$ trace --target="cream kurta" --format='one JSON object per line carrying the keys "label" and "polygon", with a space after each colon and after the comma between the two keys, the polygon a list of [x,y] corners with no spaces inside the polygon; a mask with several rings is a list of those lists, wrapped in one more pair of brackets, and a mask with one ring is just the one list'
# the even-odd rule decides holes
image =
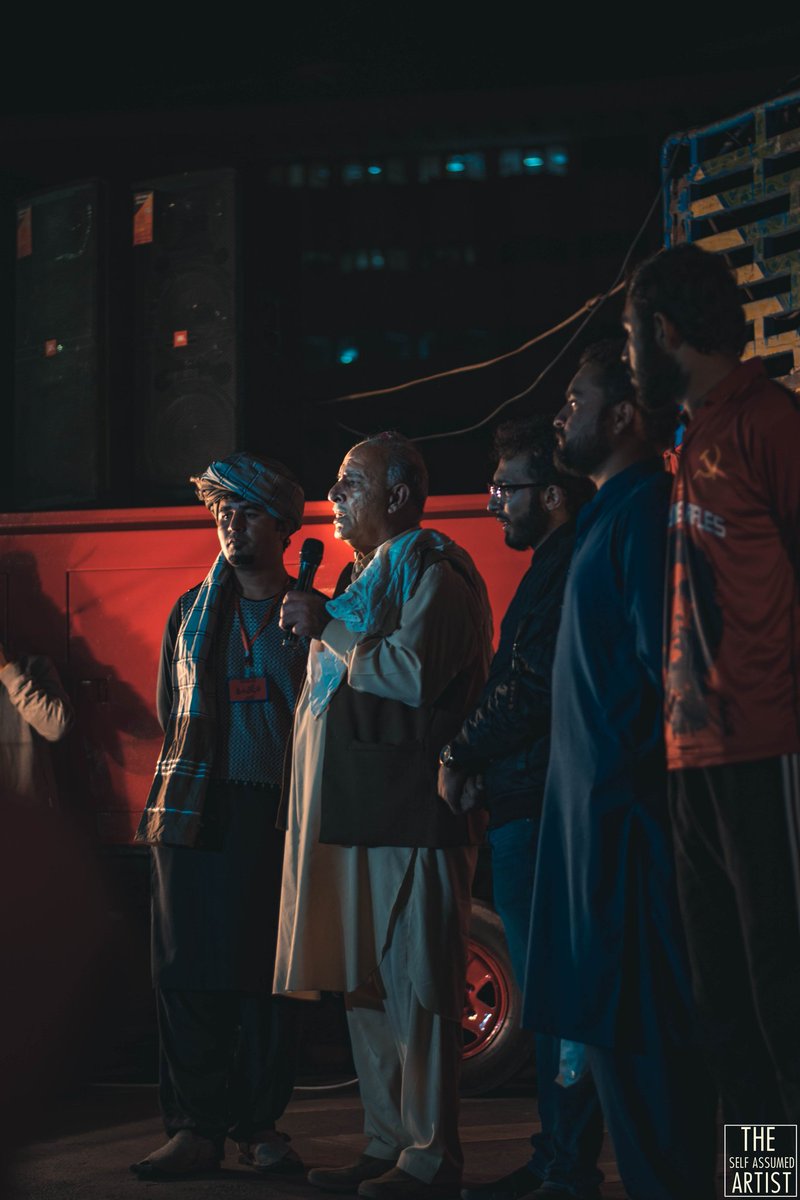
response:
{"label": "cream kurta", "polygon": [[[388,948],[400,912],[409,947],[409,970],[414,990],[423,1008],[459,1020],[463,1004],[464,972],[463,947],[469,920],[471,878],[475,862],[476,848],[349,847],[319,843],[322,769],[326,734],[326,711],[316,718],[310,713],[308,684],[300,696],[295,722],[293,768],[289,803],[275,981],[276,993],[324,990],[351,992],[371,978]],[[416,593],[404,604],[397,629],[391,635],[361,640],[338,620],[331,620],[324,632],[324,643],[345,662],[350,687],[417,706],[438,697],[459,671],[474,663],[474,701],[485,677],[488,641],[476,627],[476,600],[467,582],[447,563],[438,563],[425,570]],[[365,803],[380,803],[380,796],[365,797]],[[312,643],[311,654],[318,653],[319,643]]]}
{"label": "cream kurta", "polygon": [[55,807],[57,800],[55,780],[47,743],[59,741],[69,729],[73,721],[73,708],[51,660],[44,656],[25,656],[8,664],[0,673],[0,791],[4,800],[9,800],[26,807]]}

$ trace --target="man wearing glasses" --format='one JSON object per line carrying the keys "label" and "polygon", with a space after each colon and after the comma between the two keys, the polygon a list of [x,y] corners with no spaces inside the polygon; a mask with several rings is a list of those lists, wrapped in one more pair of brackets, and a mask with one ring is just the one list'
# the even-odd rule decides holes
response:
{"label": "man wearing glasses", "polygon": [[[531,418],[504,423],[495,433],[494,451],[498,462],[489,491],[488,510],[499,519],[507,546],[516,551],[534,551],[531,565],[522,579],[502,623],[500,641],[480,703],[441,754],[439,793],[455,812],[483,802],[489,811],[494,903],[504,925],[514,972],[521,986],[524,977],[541,809],[550,748],[550,695],[552,662],[567,572],[573,548],[575,512],[594,489],[585,482],[557,471],[553,464],[555,436],[549,419]],[[497,1181],[463,1191],[464,1200],[515,1200],[547,1184],[546,1195],[595,1200],[602,1177],[596,1166],[603,1133],[599,1103],[589,1075],[567,1089],[554,1082],[559,1071],[559,1039],[542,1034],[536,1038],[538,1097],[542,1131],[532,1137],[533,1154],[530,1161]],[[476,776],[482,776],[483,790],[476,786]]]}

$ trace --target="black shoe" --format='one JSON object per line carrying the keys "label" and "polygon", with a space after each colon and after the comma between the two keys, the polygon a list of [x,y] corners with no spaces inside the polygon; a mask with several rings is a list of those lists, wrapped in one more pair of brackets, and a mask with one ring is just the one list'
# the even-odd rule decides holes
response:
{"label": "black shoe", "polygon": [[543,1180],[526,1166],[524,1166],[501,1178],[482,1185],[461,1189],[461,1200],[519,1200],[542,1187]]}
{"label": "black shoe", "polygon": [[355,1193],[362,1182],[378,1178],[386,1173],[395,1165],[393,1161],[374,1157],[365,1153],[355,1162],[339,1168],[314,1168],[308,1172],[307,1180],[311,1185],[324,1191],[344,1193]]}
{"label": "black shoe", "polygon": [[379,1177],[362,1182],[359,1186],[357,1195],[363,1200],[457,1200],[459,1193],[458,1183],[451,1185],[427,1183],[411,1175],[400,1168],[394,1167]]}

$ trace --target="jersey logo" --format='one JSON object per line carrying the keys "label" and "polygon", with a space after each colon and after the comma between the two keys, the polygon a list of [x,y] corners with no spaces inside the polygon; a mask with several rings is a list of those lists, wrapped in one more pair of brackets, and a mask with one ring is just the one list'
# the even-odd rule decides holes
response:
{"label": "jersey logo", "polygon": [[693,478],[701,478],[714,481],[720,478],[727,478],[726,473],[720,468],[721,452],[718,446],[714,443],[713,447],[705,449],[698,455],[703,466],[698,468],[694,473]]}

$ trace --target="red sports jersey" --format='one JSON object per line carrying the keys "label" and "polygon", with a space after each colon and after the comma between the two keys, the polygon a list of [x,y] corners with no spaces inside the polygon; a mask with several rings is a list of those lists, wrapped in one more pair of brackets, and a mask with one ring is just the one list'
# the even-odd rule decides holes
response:
{"label": "red sports jersey", "polygon": [[800,597],[800,406],[795,396],[768,380],[760,358],[741,364],[711,391],[687,429],[678,465],[671,506],[668,570],[669,599],[665,710],[668,763],[671,768],[700,767],[765,758],[800,751]]}

